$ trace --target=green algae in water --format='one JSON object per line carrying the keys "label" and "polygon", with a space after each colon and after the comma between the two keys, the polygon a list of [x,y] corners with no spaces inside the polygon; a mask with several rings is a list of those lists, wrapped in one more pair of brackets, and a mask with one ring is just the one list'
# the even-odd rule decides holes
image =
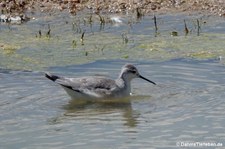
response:
{"label": "green algae in water", "polygon": [[[151,28],[138,28],[138,26],[142,24],[136,24],[132,29],[130,26],[131,20],[121,26],[114,26],[110,23],[105,22],[104,26],[105,30],[101,30],[101,25],[98,16],[96,20],[93,15],[92,20],[88,25],[82,24],[78,17],[71,18],[61,17],[56,19],[52,15],[47,24],[45,19],[38,23],[46,23],[46,25],[36,25],[37,22],[33,22],[16,26],[17,30],[1,30],[0,43],[11,43],[12,47],[5,53],[1,49],[0,56],[0,67],[14,69],[40,70],[47,67],[56,66],[62,66],[86,63],[102,59],[115,59],[144,60],[168,60],[176,58],[185,58],[206,59],[218,57],[225,57],[224,49],[225,45],[224,41],[225,35],[221,33],[203,32],[198,37],[189,24],[189,29],[192,30],[187,36],[180,34],[184,29],[176,29],[180,36],[170,36],[169,30],[175,30],[168,28],[167,23],[163,24],[159,23],[158,34],[156,38],[154,35],[154,23]],[[126,38],[129,37],[129,42],[125,42],[124,38],[121,39],[121,33],[126,33]],[[44,36],[49,30],[49,26],[51,26],[51,38]],[[83,44],[79,42],[82,36],[84,41]],[[41,36],[37,36],[40,30],[41,30]],[[63,22],[63,18],[66,19],[67,23]],[[75,29],[74,24],[76,24],[76,28],[80,30]],[[149,29],[149,34],[145,33]],[[141,33],[131,33],[137,31]],[[57,23],[53,22],[57,19]],[[187,18],[185,23],[188,23]],[[184,26],[181,20],[182,27]]]}
{"label": "green algae in water", "polygon": [[5,44],[0,44],[0,49],[2,54],[7,55],[11,55],[15,54],[16,50],[20,48],[18,46]]}
{"label": "green algae in water", "polygon": [[169,37],[158,38],[154,39],[148,44],[144,43],[140,44],[139,48],[145,49],[146,53],[150,56],[150,54],[158,55],[156,54],[158,54],[165,58],[192,57],[192,58],[203,59],[216,58],[214,57],[224,56],[224,51],[225,43],[223,42],[225,38],[225,35],[221,34],[204,34],[200,36],[191,36]]}
{"label": "green algae in water", "polygon": [[214,53],[213,53],[206,51],[199,51],[201,52],[196,53],[198,52],[192,53],[191,53],[188,55],[187,56],[192,58],[203,59],[209,59],[219,57]]}

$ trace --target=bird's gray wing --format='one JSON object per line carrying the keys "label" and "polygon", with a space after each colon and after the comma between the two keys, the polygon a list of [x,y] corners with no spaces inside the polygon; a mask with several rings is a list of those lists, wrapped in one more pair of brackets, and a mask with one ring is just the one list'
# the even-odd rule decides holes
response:
{"label": "bird's gray wing", "polygon": [[60,80],[59,84],[62,84],[63,81],[63,85],[69,86],[72,89],[83,94],[87,94],[93,96],[99,96],[97,97],[104,96],[109,96],[112,94],[113,90],[115,90],[117,86],[116,85],[114,80],[109,79],[102,77],[83,77],[79,78],[64,78],[64,81]]}
{"label": "bird's gray wing", "polygon": [[97,76],[90,77],[72,78],[60,77],[55,75],[49,74],[51,73],[46,73],[45,76],[49,79],[59,84],[64,87],[80,93],[83,94],[99,97],[104,96],[110,96],[115,89],[116,91],[117,86],[114,80],[105,78],[103,77],[95,77]]}

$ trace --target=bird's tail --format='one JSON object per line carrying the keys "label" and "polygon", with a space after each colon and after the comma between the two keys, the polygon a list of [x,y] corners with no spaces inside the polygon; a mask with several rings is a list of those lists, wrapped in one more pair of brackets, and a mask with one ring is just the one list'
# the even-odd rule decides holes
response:
{"label": "bird's tail", "polygon": [[53,75],[49,73],[45,73],[45,77],[55,82],[56,80],[60,78],[59,76]]}

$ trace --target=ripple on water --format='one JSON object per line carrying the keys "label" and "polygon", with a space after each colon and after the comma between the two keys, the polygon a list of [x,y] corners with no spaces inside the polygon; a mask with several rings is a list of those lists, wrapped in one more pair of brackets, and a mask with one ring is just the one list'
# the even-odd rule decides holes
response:
{"label": "ripple on water", "polygon": [[[223,99],[225,91],[224,67],[214,61],[197,61],[176,60],[172,61],[154,63],[144,62],[139,62],[137,65],[141,73],[145,76],[156,82],[158,86],[154,86],[138,79],[132,81],[134,96],[123,102],[90,102],[84,103],[70,100],[63,90],[57,85],[44,78],[42,73],[36,72],[5,71],[1,70],[0,75],[0,143],[3,148],[91,148],[159,148],[174,148],[177,141],[213,141],[225,143],[224,127],[225,123],[225,113],[224,109],[225,105]],[[116,78],[121,66],[126,62],[122,61],[100,61],[95,63],[78,66],[74,66],[50,68],[50,72],[72,76],[73,73],[78,76],[99,73]],[[95,72],[88,72],[89,68],[96,68]]]}

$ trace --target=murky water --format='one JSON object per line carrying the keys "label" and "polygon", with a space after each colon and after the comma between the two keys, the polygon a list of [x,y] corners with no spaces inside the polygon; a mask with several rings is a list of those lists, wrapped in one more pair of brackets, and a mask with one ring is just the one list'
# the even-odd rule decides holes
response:
{"label": "murky water", "polygon": [[[142,74],[156,82],[158,85],[154,86],[142,80],[137,79],[132,82],[132,90],[134,96],[122,102],[102,102],[84,103],[71,101],[65,92],[59,86],[44,78],[43,74],[39,72],[14,71],[1,69],[0,72],[0,144],[1,148],[88,148],[118,148],[122,149],[129,148],[175,148],[177,142],[217,142],[225,144],[225,122],[224,111],[225,105],[224,101],[225,91],[225,66],[214,60],[203,61],[179,59],[163,62],[133,61],[129,61],[136,64]],[[116,78],[121,66],[128,61],[115,60],[116,61],[99,61],[82,65],[73,65],[65,67],[52,67],[47,70],[54,73],[69,76],[93,75],[97,74],[109,76]]]}
{"label": "murky water", "polygon": [[[117,148],[121,149],[152,148],[175,148],[179,142],[190,142],[221,143],[225,144],[225,114],[224,110],[225,82],[224,49],[225,45],[224,18],[211,17],[203,15],[187,15],[183,14],[157,15],[158,31],[154,27],[153,16],[144,16],[141,20],[131,16],[118,16],[122,23],[117,23],[110,21],[110,16],[104,16],[106,23],[102,25],[97,15],[92,16],[79,14],[75,17],[61,11],[60,15],[56,13],[50,15],[42,14],[36,14],[36,18],[21,25],[12,25],[0,23],[0,148],[21,148],[25,149],[46,148],[72,149],[77,148],[85,149],[94,148]],[[132,85],[133,96],[127,99],[122,99],[115,101],[84,102],[71,100],[61,87],[55,84],[44,77],[43,71],[48,71],[60,75],[77,77],[87,75],[102,75],[116,78],[122,65],[128,62],[135,64],[142,75],[157,83],[157,87],[139,79],[133,80]],[[184,18],[190,32],[185,36],[184,27]],[[179,36],[170,36],[174,31]],[[196,25],[199,20],[200,28]]]}

